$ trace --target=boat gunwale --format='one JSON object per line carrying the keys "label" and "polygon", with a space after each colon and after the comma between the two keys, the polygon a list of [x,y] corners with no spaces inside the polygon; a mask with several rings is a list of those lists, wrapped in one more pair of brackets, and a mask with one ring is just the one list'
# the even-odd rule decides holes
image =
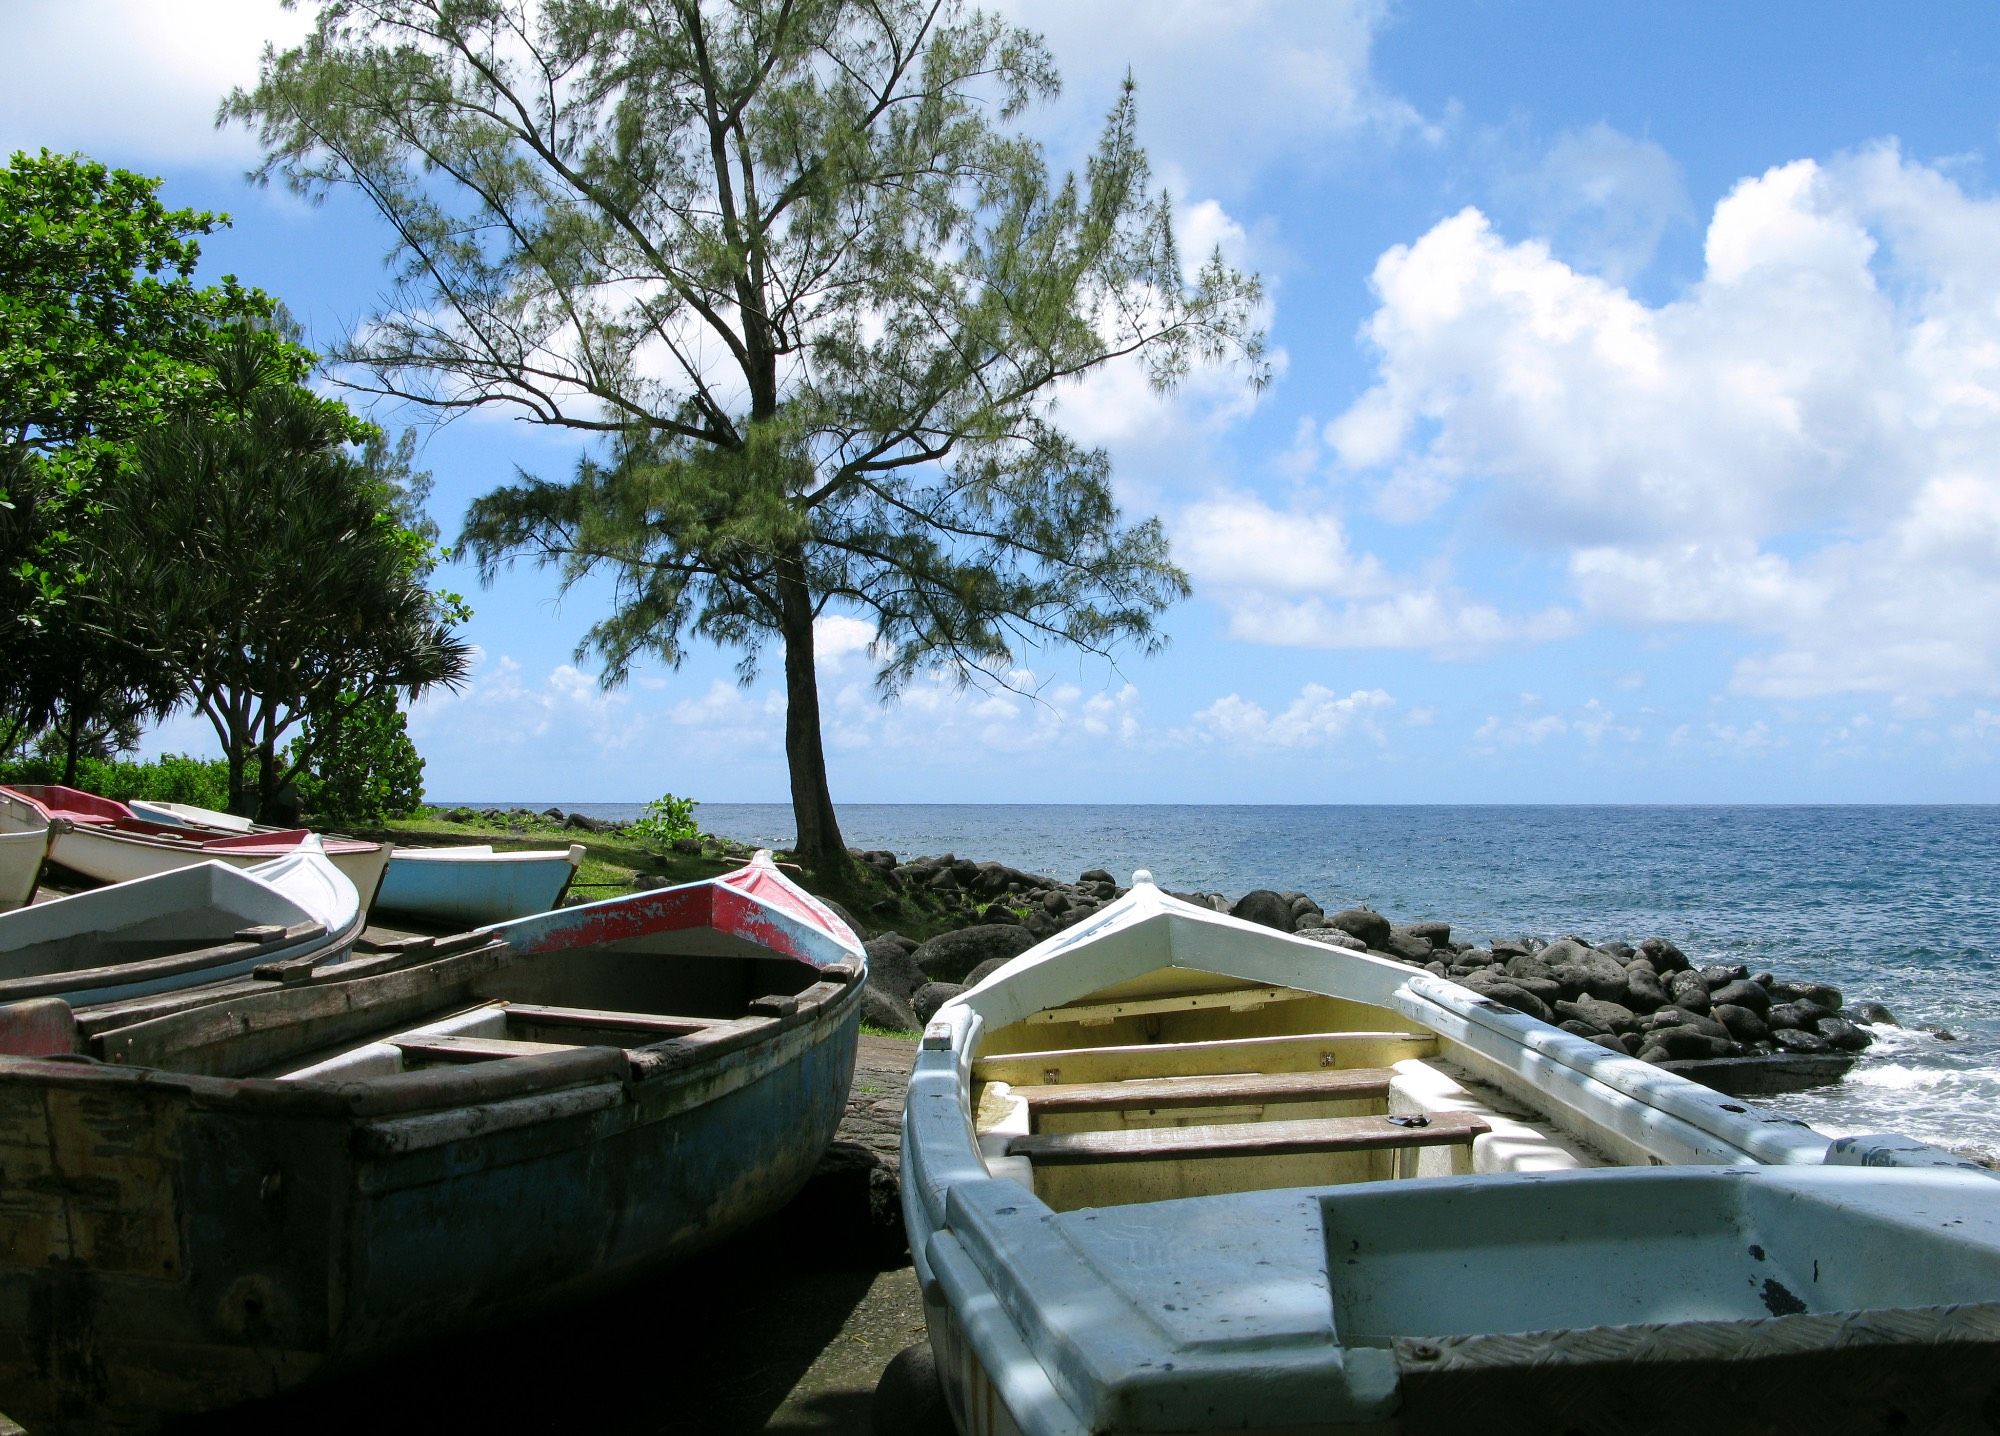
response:
{"label": "boat gunwale", "polygon": [[362,1078],[288,1080],[272,1077],[225,1077],[110,1062],[80,1054],[54,1057],[0,1057],[0,1085],[38,1085],[77,1090],[152,1090],[184,1097],[200,1109],[252,1110],[277,1115],[363,1118],[402,1115],[487,1103],[612,1080],[640,1088],[703,1069],[712,1061],[743,1056],[802,1027],[836,1027],[859,1002],[866,970],[832,974],[802,991],[788,1011],[775,1015],[749,1014],[702,1033],[628,1047],[588,1046]]}

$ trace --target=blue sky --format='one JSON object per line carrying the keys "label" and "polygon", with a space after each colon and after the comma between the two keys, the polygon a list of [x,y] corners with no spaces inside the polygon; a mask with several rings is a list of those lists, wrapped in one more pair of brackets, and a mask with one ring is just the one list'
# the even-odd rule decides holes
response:
{"label": "blue sky", "polygon": [[[1191,252],[1213,245],[1265,277],[1276,381],[1255,395],[1230,371],[1203,372],[1165,401],[1116,371],[1063,395],[1066,422],[1111,451],[1122,504],[1164,518],[1197,591],[1167,615],[1168,652],[1107,666],[1061,653],[1022,654],[1022,697],[919,683],[887,707],[873,694],[864,625],[822,622],[822,690],[835,801],[1497,802],[1996,801],[2000,785],[2000,28],[1983,5],[1513,3],[1073,5],[1022,0],[1006,12],[1048,37],[1066,93],[1027,121],[1059,163],[1083,154],[1126,71],[1138,81],[1142,132]],[[382,287],[386,232],[366,210],[247,186],[252,139],[210,125],[218,95],[253,76],[259,44],[301,30],[273,1],[14,0],[11,89],[0,97],[0,145],[70,149],[162,177],[168,203],[230,211],[236,224],[204,246],[208,265],[278,294],[323,342],[364,321]],[[604,598],[524,567],[482,590],[469,572],[446,575],[472,599],[479,667],[465,692],[420,702],[411,719],[435,798],[639,802],[666,789],[713,802],[784,799],[781,699],[770,681],[737,687],[731,654],[710,651],[606,693],[572,651]],[[580,452],[576,439],[485,416],[426,434],[436,518],[452,534],[471,499],[522,469],[558,477]],[[208,750],[204,725],[181,717],[148,738],[150,751]]]}

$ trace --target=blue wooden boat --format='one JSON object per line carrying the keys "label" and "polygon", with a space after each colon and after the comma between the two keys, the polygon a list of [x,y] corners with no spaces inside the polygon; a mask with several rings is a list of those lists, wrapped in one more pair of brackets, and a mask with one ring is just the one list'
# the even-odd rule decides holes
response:
{"label": "blue wooden boat", "polygon": [[784,1203],[807,1179],[841,1116],[852,1071],[866,961],[852,932],[762,856],[722,878],[584,905],[443,939],[418,939],[373,958],[76,1011],[77,1051],[66,1059],[0,1057],[0,1387],[8,1414],[36,1432],[144,1427],[326,1379],[389,1351],[613,1285],[696,1251]]}
{"label": "blue wooden boat", "polygon": [[573,844],[564,849],[496,850],[489,844],[394,849],[376,897],[377,910],[410,916],[445,927],[473,927],[541,913],[559,906],[584,855],[583,845]]}

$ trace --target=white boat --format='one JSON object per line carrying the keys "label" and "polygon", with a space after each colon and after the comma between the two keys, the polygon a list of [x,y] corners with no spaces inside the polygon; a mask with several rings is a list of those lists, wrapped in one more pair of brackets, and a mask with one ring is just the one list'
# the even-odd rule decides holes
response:
{"label": "white boat", "polygon": [[[327,857],[347,875],[361,897],[364,913],[372,902],[389,860],[390,845],[332,835],[316,835],[305,829],[277,829],[253,825],[248,830],[216,829],[184,822],[160,823],[139,816],[129,805],[59,785],[15,785],[0,792],[38,813],[49,830],[48,860],[99,883],[120,883],[205,861],[220,861],[236,867],[251,867],[292,853],[308,838],[318,838]],[[10,810],[0,810],[0,828],[26,821]]]}
{"label": "white boat", "polygon": [[31,804],[0,789],[0,913],[30,903],[37,886],[46,855],[49,836],[47,821]]}
{"label": "white boat", "polygon": [[[70,1006],[136,997],[222,980],[275,961],[304,966],[346,957],[364,927],[359,898],[353,885],[313,842],[290,855],[246,870],[208,861],[0,914],[0,1005],[53,997]],[[8,1010],[0,1006],[0,1050],[19,1050],[7,1046]]]}
{"label": "white boat", "polygon": [[474,927],[542,913],[560,905],[586,850],[578,843],[562,849],[496,850],[489,844],[436,847],[397,847],[393,852],[376,898],[377,909],[410,915],[436,925]]}
{"label": "white boat", "polygon": [[246,832],[256,830],[257,826],[251,819],[222,811],[184,803],[133,798],[126,803],[136,817],[167,826],[204,827],[225,831]]}
{"label": "white boat", "polygon": [[960,1431],[1055,1436],[1135,1432],[1984,1429],[2000,1347],[2000,1184],[1976,1164],[1902,1138],[1826,1136],[1548,1026],[1429,973],[1256,926],[1170,897],[1140,872],[1128,896],[1034,948],[939,1010],[925,1031],[905,1104],[903,1206],[937,1372]]}

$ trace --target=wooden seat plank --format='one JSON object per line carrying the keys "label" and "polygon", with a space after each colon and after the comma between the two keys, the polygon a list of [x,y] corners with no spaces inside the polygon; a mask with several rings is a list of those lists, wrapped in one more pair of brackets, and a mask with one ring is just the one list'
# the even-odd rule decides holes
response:
{"label": "wooden seat plank", "polygon": [[974,1059],[974,1078],[1043,1085],[1139,1078],[1387,1066],[1402,1058],[1431,1056],[1437,1051],[1437,1037],[1405,1031],[1345,1031],[1168,1043],[1150,1043],[983,1054]]}
{"label": "wooden seat plank", "polygon": [[1016,1136],[1008,1143],[1008,1154],[1028,1157],[1036,1165],[1054,1165],[1349,1152],[1463,1144],[1490,1130],[1485,1120],[1466,1112],[1429,1113],[1424,1126],[1403,1126],[1390,1117],[1372,1116]]}
{"label": "wooden seat plank", "polygon": [[477,1062],[579,1050],[576,1045],[530,1042],[474,1036],[427,1035],[386,1039],[388,1044],[398,1049],[406,1059],[433,1062]]}
{"label": "wooden seat plank", "polygon": [[505,1009],[510,1019],[529,1025],[549,1027],[571,1027],[621,1031],[645,1034],[652,1039],[685,1035],[723,1025],[727,1019],[508,1003]]}
{"label": "wooden seat plank", "polygon": [[1017,1086],[1012,1089],[1035,1113],[1114,1111],[1317,1100],[1363,1100],[1386,1097],[1394,1074],[1386,1068],[1335,1068],[1296,1072],[1248,1073],[1134,1079],[1116,1082]]}

